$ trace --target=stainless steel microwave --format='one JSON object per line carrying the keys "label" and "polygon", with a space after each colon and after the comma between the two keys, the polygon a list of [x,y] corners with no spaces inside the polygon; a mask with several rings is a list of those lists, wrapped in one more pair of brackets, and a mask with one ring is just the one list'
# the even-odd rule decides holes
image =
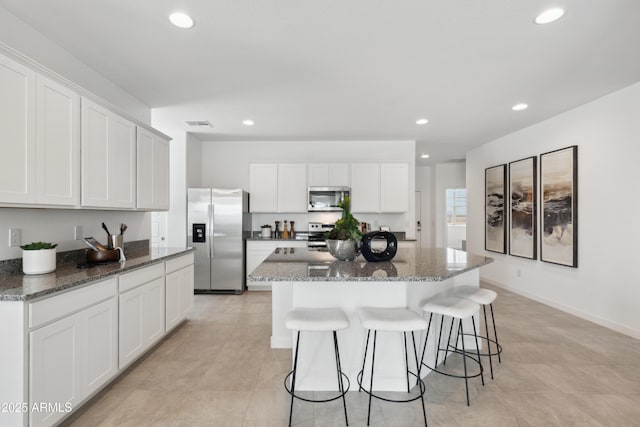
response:
{"label": "stainless steel microwave", "polygon": [[341,211],[343,210],[337,205],[344,200],[345,196],[349,196],[350,192],[350,187],[308,187],[308,212],[314,212],[321,211],[325,212],[330,211]]}

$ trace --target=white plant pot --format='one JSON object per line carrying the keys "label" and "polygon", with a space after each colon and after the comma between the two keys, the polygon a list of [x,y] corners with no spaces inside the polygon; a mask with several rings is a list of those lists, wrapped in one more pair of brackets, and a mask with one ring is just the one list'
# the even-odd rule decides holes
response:
{"label": "white plant pot", "polygon": [[30,275],[37,274],[46,274],[55,271],[56,267],[56,248],[51,249],[29,250],[23,250],[23,256],[22,260],[23,264],[23,272]]}
{"label": "white plant pot", "polygon": [[264,238],[270,238],[271,236],[271,228],[261,228],[261,237]]}

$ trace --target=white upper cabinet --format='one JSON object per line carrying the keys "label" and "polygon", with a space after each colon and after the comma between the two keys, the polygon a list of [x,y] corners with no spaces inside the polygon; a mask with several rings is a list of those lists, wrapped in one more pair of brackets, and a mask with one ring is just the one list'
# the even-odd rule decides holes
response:
{"label": "white upper cabinet", "polygon": [[404,163],[384,163],[380,165],[380,208],[381,212],[390,213],[398,212],[399,213],[409,211],[409,175],[408,164]]}
{"label": "white upper cabinet", "polygon": [[360,164],[351,164],[351,202],[352,212],[357,213],[371,213],[380,212],[380,163],[373,163],[367,164],[364,163]]}
{"label": "white upper cabinet", "polygon": [[134,209],[136,204],[136,126],[127,120],[87,99],[82,97],[82,205],[88,207],[125,208]]}
{"label": "white upper cabinet", "polygon": [[35,152],[36,164],[36,203],[43,204],[74,206],[79,205],[80,199],[80,99],[78,94],[72,90],[41,75],[36,76],[36,148]]}
{"label": "white upper cabinet", "polygon": [[350,181],[349,164],[307,164],[308,178],[307,186],[319,186],[323,187],[330,186],[350,186]]}
{"label": "white upper cabinet", "polygon": [[137,208],[141,209],[158,210],[168,210],[169,206],[169,141],[141,127],[137,127]]}
{"label": "white upper cabinet", "polygon": [[0,54],[0,203],[35,203],[35,72],[28,68]]}
{"label": "white upper cabinet", "polygon": [[289,213],[302,212],[306,213],[308,209],[307,169],[306,164],[302,163],[278,164],[278,212]]}
{"label": "white upper cabinet", "polygon": [[278,212],[278,165],[274,163],[255,163],[249,165],[250,173],[250,208],[251,212]]}

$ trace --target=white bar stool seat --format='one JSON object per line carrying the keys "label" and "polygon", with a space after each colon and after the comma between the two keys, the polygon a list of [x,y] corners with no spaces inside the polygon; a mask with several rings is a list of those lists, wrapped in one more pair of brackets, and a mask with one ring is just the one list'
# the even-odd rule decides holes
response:
{"label": "white bar stool seat", "polygon": [[[494,377],[492,357],[497,355],[499,364],[501,361],[502,346],[499,344],[493,308],[492,304],[497,297],[497,293],[492,290],[470,286],[460,286],[453,289],[453,295],[481,305],[483,309],[486,336],[479,335],[478,338],[487,341],[487,352],[479,355],[489,357],[490,370],[492,380]],[[494,334],[492,339],[489,332],[489,325],[486,310],[488,304],[491,312],[491,320]],[[492,343],[496,346],[496,351],[492,352],[491,347]]]}
{"label": "white bar stool seat", "polygon": [[[464,378],[466,391],[467,406],[469,406],[469,396],[468,379],[480,376],[484,385],[483,367],[480,355],[478,336],[476,330],[474,315],[478,312],[480,307],[478,304],[465,299],[449,295],[438,295],[425,302],[422,308],[425,313],[430,313],[426,336],[421,358],[421,366],[423,365],[432,371],[448,376],[458,378]],[[441,315],[440,330],[436,350],[435,362],[433,367],[426,364],[424,359],[432,321],[434,315]],[[464,371],[464,375],[460,375],[446,372],[438,368],[438,363],[440,352],[444,352],[443,365],[446,365],[446,361],[449,351],[461,354],[462,356]],[[473,326],[473,335],[475,338],[477,360],[465,349],[464,339],[465,333],[463,327],[463,320],[470,318]],[[445,346],[441,348],[441,340],[445,316],[452,318],[449,333]],[[467,358],[478,364],[480,370],[476,373],[469,373],[467,367]],[[451,338],[453,329],[457,322],[454,344],[451,344]],[[462,349],[458,350],[458,342],[462,344]]]}
{"label": "white bar stool seat", "polygon": [[[348,420],[345,396],[350,387],[348,376],[341,369],[341,365],[338,345],[337,334],[337,330],[343,330],[349,327],[350,323],[349,319],[345,312],[336,308],[298,308],[288,312],[285,317],[285,326],[289,329],[297,332],[295,353],[293,370],[288,373],[284,381],[284,386],[286,390],[291,396],[289,426],[291,426],[292,419],[293,403],[295,398],[309,402],[321,403],[336,400],[342,397],[346,424],[348,427]],[[302,331],[307,332],[332,332],[333,336],[336,365],[337,378],[339,394],[337,396],[320,400],[308,399],[295,394],[295,387],[297,370],[298,354],[300,343],[300,334]],[[290,377],[292,378],[290,389],[287,383]],[[347,383],[345,389],[344,383],[345,378]]]}
{"label": "white bar stool seat", "polygon": [[[404,403],[421,399],[424,421],[427,427],[426,409],[424,401],[425,385],[419,374],[420,366],[414,332],[426,329],[428,325],[427,321],[418,314],[408,308],[368,307],[362,307],[356,311],[363,326],[367,331],[367,335],[362,366],[357,376],[360,391],[365,391],[369,396],[367,425],[369,426],[372,397],[389,402]],[[404,342],[405,365],[407,374],[407,393],[410,393],[410,386],[409,375],[416,376],[419,392],[417,396],[404,399],[391,399],[374,394],[373,389],[377,331],[394,332],[403,332]],[[371,361],[371,370],[369,390],[362,385],[369,344],[370,335],[372,330],[374,331]],[[410,372],[408,367],[407,340],[407,332],[411,333],[417,372]]]}

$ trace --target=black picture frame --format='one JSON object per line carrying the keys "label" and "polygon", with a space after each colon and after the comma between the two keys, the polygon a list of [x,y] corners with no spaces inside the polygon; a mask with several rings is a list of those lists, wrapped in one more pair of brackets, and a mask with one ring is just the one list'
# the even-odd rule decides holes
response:
{"label": "black picture frame", "polygon": [[485,250],[498,253],[506,254],[507,248],[507,229],[508,219],[506,198],[507,192],[507,164],[496,165],[485,169]]}
{"label": "black picture frame", "polygon": [[530,259],[537,259],[537,156],[532,156],[509,163],[509,255]]}
{"label": "black picture frame", "polygon": [[576,268],[578,268],[578,145],[574,145],[545,153],[540,155],[540,180],[541,210],[540,227],[541,231],[540,244],[540,259],[545,262]]}

